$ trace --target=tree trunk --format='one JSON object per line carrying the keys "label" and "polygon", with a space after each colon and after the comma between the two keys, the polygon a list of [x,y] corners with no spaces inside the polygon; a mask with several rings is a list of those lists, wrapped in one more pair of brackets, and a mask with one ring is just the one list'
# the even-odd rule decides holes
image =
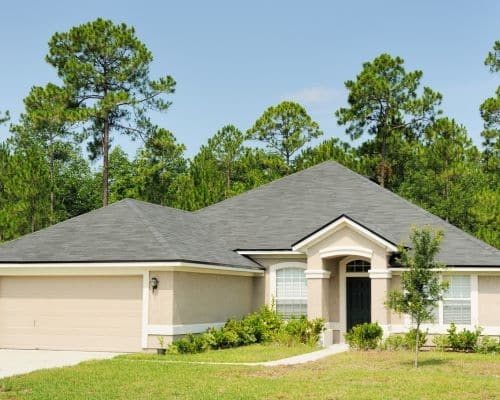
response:
{"label": "tree trunk", "polygon": [[381,160],[381,168],[380,173],[379,182],[382,187],[385,187],[385,183],[386,157],[386,141],[387,139],[385,134],[384,134],[382,139]]}
{"label": "tree trunk", "polygon": [[415,353],[414,366],[416,369],[418,366],[419,346],[419,342],[420,338],[419,331],[420,324],[417,324],[416,333]]}
{"label": "tree trunk", "polygon": [[50,140],[50,224],[52,224],[56,221],[54,221],[55,196],[55,186],[54,157],[54,151],[53,142],[54,141]]}
{"label": "tree trunk", "polygon": [[109,182],[108,178],[109,174],[108,163],[109,134],[109,115],[106,111],[104,118],[104,125],[102,143],[103,160],[102,183],[102,193],[103,207],[107,206],[108,204],[109,186]]}

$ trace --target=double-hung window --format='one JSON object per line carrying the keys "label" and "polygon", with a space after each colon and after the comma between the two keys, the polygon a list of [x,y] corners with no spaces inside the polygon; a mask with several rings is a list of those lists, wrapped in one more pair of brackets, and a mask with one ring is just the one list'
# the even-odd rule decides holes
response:
{"label": "double-hung window", "polygon": [[295,268],[291,267],[276,270],[276,312],[287,319],[293,316],[307,315],[307,281],[305,275],[305,270],[301,268]]}
{"label": "double-hung window", "polygon": [[449,324],[451,323],[468,325],[471,324],[471,277],[469,276],[454,275],[443,278],[449,282],[449,287],[443,297],[443,324]]}

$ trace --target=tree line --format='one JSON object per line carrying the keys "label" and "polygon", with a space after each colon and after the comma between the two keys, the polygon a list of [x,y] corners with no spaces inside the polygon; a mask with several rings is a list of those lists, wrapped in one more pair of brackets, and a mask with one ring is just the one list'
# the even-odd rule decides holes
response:
{"label": "tree line", "polygon": [[[156,79],[151,78],[150,69],[153,56],[131,27],[101,18],[52,36],[46,60],[56,71],[60,82],[33,87],[24,100],[25,108],[18,121],[10,123],[10,137],[0,145],[0,241],[10,240],[127,197],[188,210],[196,210],[327,160],[335,160],[494,246],[499,247],[499,178],[500,86],[478,107],[484,122],[482,149],[475,146],[463,125],[443,115],[440,93],[422,84],[423,71],[407,71],[403,58],[383,54],[363,64],[359,73],[345,84],[348,94],[346,107],[331,111],[340,126],[344,126],[351,142],[344,142],[334,136],[313,146],[311,141],[325,134],[300,103],[284,101],[265,110],[247,130],[230,124],[220,127],[191,160],[186,157],[185,148],[168,129],[153,124],[149,116],[151,110],[163,112],[169,108],[176,85],[174,78],[167,74]],[[119,147],[112,144],[118,134],[143,143],[132,159]],[[484,62],[491,73],[498,74],[500,70],[500,41],[496,41]],[[0,123],[9,123],[9,113],[0,113]],[[92,168],[92,161],[101,160],[100,169]]]}

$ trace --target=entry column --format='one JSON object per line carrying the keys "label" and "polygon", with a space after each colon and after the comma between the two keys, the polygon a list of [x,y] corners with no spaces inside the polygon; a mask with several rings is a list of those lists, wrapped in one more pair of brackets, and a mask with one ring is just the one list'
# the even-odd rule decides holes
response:
{"label": "entry column", "polygon": [[[327,325],[329,321],[329,279],[332,272],[322,269],[307,269],[305,273],[307,280],[308,299],[307,308],[307,315],[308,319],[323,318]],[[331,329],[327,329],[323,334],[321,339],[322,345],[328,345],[332,344],[333,340]]]}
{"label": "entry column", "polygon": [[369,272],[369,276],[371,280],[371,322],[378,322],[384,330],[384,333],[388,333],[388,329],[390,325],[390,311],[384,306],[387,299],[387,295],[390,289],[390,285],[392,274],[392,272],[385,269],[371,269]]}

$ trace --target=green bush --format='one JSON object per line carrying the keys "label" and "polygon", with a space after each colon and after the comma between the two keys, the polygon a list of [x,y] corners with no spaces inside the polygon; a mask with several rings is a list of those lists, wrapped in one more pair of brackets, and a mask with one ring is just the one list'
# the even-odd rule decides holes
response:
{"label": "green bush", "polygon": [[324,323],[322,319],[308,320],[305,316],[301,316],[298,318],[293,317],[282,325],[280,329],[273,335],[273,341],[290,346],[300,343],[307,344],[312,346],[317,344],[324,329]]}
{"label": "green bush", "polygon": [[478,344],[478,340],[480,336],[481,329],[477,327],[475,331],[470,331],[464,328],[461,332],[457,332],[456,326],[452,323],[448,331],[448,340],[451,348],[455,351],[460,351],[469,352],[476,351]]}
{"label": "green bush", "polygon": [[495,339],[488,336],[483,336],[478,343],[476,351],[479,353],[487,354],[489,353],[496,354],[500,353],[500,338]]}
{"label": "green bush", "polygon": [[450,343],[447,335],[437,335],[433,337],[432,341],[434,345],[435,345],[437,350],[441,351],[445,351],[450,348]]}
{"label": "green bush", "polygon": [[354,326],[349,332],[345,334],[346,340],[351,348],[360,350],[364,350],[375,349],[379,344],[381,340],[383,335],[383,330],[378,323],[363,323],[363,324]]}
{"label": "green bush", "polygon": [[309,322],[305,316],[293,318],[288,321],[283,320],[271,307],[263,306],[259,311],[248,315],[240,320],[229,319],[221,329],[210,328],[205,333],[198,335],[189,334],[184,337],[173,342],[168,349],[168,353],[196,353],[203,352],[209,349],[220,349],[252,344],[274,342],[290,345],[301,343],[311,345],[316,345],[324,328],[324,323],[322,319],[316,319]]}
{"label": "green bush", "polygon": [[[405,335],[405,340],[407,345],[409,349],[415,349],[416,341],[416,337],[417,329],[412,329],[407,333]],[[426,343],[427,339],[427,332],[419,331],[419,346],[418,344],[419,349]]]}
{"label": "green bush", "polygon": [[405,350],[408,348],[406,340],[404,335],[398,334],[394,334],[389,336],[379,345],[382,350],[393,351]]}
{"label": "green bush", "polygon": [[[412,350],[415,348],[416,336],[416,329],[413,329],[408,332],[404,334],[396,334],[388,336],[380,345],[380,348],[383,350],[393,351],[404,350]],[[419,338],[419,348],[421,348],[425,343],[427,339],[427,332],[420,331]]]}

